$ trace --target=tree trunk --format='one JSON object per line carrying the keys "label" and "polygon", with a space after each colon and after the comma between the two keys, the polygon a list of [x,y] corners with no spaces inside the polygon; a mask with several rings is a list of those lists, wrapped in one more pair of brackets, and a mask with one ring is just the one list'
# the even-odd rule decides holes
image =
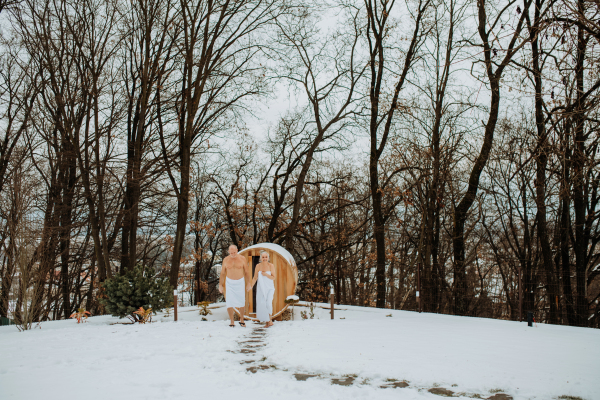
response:
{"label": "tree trunk", "polygon": [[[569,174],[570,166],[567,160],[570,159],[570,151],[565,148],[563,158],[563,176],[561,180],[561,187],[559,199],[561,203],[560,207],[561,211],[560,220],[560,258],[562,270],[562,280],[563,293],[565,297],[567,320],[569,325],[573,326],[577,324],[573,299],[573,292],[571,282],[571,267],[569,249],[569,232],[571,228],[570,202],[569,193],[570,193]],[[565,142],[569,140],[568,135],[566,135]],[[567,142],[564,147],[567,147]]]}
{"label": "tree trunk", "polygon": [[555,299],[558,295],[558,288],[547,226],[546,193],[546,171],[549,148],[546,133],[543,108],[542,87],[542,77],[540,63],[539,39],[540,35],[540,10],[543,5],[544,0],[536,0],[533,25],[529,26],[532,55],[532,69],[534,77],[535,91],[535,116],[537,135],[537,150],[534,156],[536,160],[536,178],[535,182],[538,232],[545,274],[546,288],[550,308],[549,323],[555,324],[558,320],[558,310]]}
{"label": "tree trunk", "polygon": [[489,115],[485,127],[485,131],[481,150],[472,168],[469,178],[467,191],[454,210],[453,242],[454,264],[454,313],[460,315],[466,315],[468,309],[466,265],[465,261],[465,225],[469,210],[475,200],[479,184],[480,176],[488,160],[492,146],[495,128],[497,123],[500,98],[500,81],[504,69],[510,62],[517,49],[524,45],[524,41],[517,47],[516,43],[520,35],[525,17],[529,11],[531,1],[525,0],[522,12],[509,44],[505,51],[504,58],[498,61],[493,61],[492,58],[496,57],[496,53],[489,38],[490,33],[485,0],[479,0],[477,4],[478,14],[478,32],[484,49],[483,53],[486,73],[491,90],[491,97]]}
{"label": "tree trunk", "polygon": [[[584,107],[581,101],[584,89],[584,62],[586,46],[583,28],[578,28],[575,74],[577,93],[576,106],[573,120],[574,124],[573,181],[573,205],[575,216],[575,241],[574,245],[577,299],[576,303],[577,315],[577,325],[582,326],[587,326],[588,314],[588,307],[586,295],[586,282],[585,275],[587,264],[587,249],[588,241],[584,231],[586,218],[586,200],[584,196],[585,177],[584,171],[586,162],[584,128]],[[578,0],[578,11],[583,15],[584,10],[583,1]]]}
{"label": "tree trunk", "polygon": [[[6,269],[3,275],[0,290],[0,317],[8,317],[8,306],[9,296],[10,290],[12,286],[14,275],[14,264],[12,261],[12,257],[10,254],[5,254],[4,256],[6,264]],[[8,249],[8,253],[12,252],[12,245],[9,244]],[[12,240],[10,237],[8,241]]]}
{"label": "tree trunk", "polygon": [[479,154],[472,169],[469,179],[467,191],[462,199],[455,209],[454,214],[453,239],[454,265],[454,313],[457,315],[467,315],[468,309],[467,277],[466,273],[465,254],[465,239],[464,235],[465,223],[468,215],[468,211],[473,204],[478,189],[480,176],[483,169],[488,160],[492,145],[498,115],[500,98],[499,85],[499,80],[493,76],[490,80],[490,85],[492,89],[490,113],[485,128],[485,133],[483,143]]}
{"label": "tree trunk", "polygon": [[[387,21],[394,3],[381,3],[382,8],[380,11],[376,2],[366,2],[368,21],[366,31],[370,57],[368,66],[371,73],[369,85],[369,101],[370,105],[369,116],[370,151],[369,158],[369,179],[373,216],[373,231],[376,247],[376,307],[384,308],[386,304],[386,273],[385,224],[390,212],[383,209],[383,192],[386,188],[380,186],[378,165],[385,148],[389,136],[393,118],[398,106],[399,95],[406,80],[407,75],[411,69],[418,46],[422,39],[421,22],[430,3],[428,0],[418,2],[415,23],[409,47],[402,65],[402,69],[397,79],[392,98],[385,110],[381,110],[380,98],[383,81],[383,76],[386,71],[385,45],[384,41],[387,37]],[[383,128],[380,133],[379,126],[383,123]]]}
{"label": "tree trunk", "polygon": [[187,220],[189,207],[190,175],[191,144],[189,140],[184,140],[181,147],[180,164],[180,176],[181,180],[180,189],[177,199],[178,204],[177,213],[177,218],[176,233],[170,272],[169,279],[171,286],[175,289],[177,289],[180,266],[187,227]]}
{"label": "tree trunk", "polygon": [[381,308],[385,308],[386,298],[386,281],[385,266],[386,262],[385,239],[385,225],[382,207],[382,198],[378,183],[378,179],[375,177],[378,173],[377,161],[372,159],[370,164],[371,190],[373,202],[373,226],[376,249],[376,268],[375,272],[376,284],[376,307]]}
{"label": "tree trunk", "polygon": [[65,152],[63,155],[63,165],[59,167],[63,169],[62,178],[62,200],[59,212],[61,216],[60,239],[61,279],[61,287],[62,293],[64,318],[68,319],[71,314],[70,289],[69,280],[70,244],[70,240],[72,228],[72,214],[73,202],[77,171],[75,154],[69,143],[65,143]]}

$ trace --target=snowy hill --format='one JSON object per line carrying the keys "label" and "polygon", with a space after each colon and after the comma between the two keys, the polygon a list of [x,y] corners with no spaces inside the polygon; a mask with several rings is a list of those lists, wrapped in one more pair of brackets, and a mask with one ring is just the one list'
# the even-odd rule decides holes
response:
{"label": "snowy hill", "polygon": [[180,308],[178,323],[160,315],[147,325],[113,324],[127,321],[107,316],[93,317],[85,324],[77,324],[74,320],[43,323],[40,329],[19,333],[14,326],[0,328],[0,399],[203,399],[211,397],[222,399],[442,399],[445,394],[456,398],[529,399],[600,399],[600,330],[545,325],[529,328],[523,323],[337,305],[334,322],[330,320],[328,309],[315,308],[315,319],[301,320],[299,313],[307,307],[296,307],[294,322],[276,322],[274,328],[260,329],[260,325],[230,328],[225,320],[226,312],[222,304],[217,304],[207,322],[201,320],[196,308]]}

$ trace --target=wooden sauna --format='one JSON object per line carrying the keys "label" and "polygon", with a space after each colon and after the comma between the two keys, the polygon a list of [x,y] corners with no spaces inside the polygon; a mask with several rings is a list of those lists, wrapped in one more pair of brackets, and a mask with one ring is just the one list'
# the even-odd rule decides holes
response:
{"label": "wooden sauna", "polygon": [[[273,302],[273,315],[276,319],[280,319],[279,313],[286,307],[285,300],[288,296],[295,294],[298,280],[298,275],[296,263],[291,254],[281,246],[271,243],[261,243],[245,248],[238,253],[246,258],[248,263],[251,268],[253,278],[254,277],[255,267],[260,261],[260,252],[265,251],[269,254],[270,262],[274,265],[276,278],[274,282],[275,292]],[[246,314],[249,314],[251,318],[255,316],[256,311],[254,307],[256,295],[256,284],[252,291],[246,293]]]}

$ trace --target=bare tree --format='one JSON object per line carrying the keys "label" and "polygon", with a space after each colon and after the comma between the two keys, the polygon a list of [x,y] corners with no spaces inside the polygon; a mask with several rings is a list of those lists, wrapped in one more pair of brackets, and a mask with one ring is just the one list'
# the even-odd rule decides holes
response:
{"label": "bare tree", "polygon": [[21,59],[14,52],[14,43],[17,39],[7,39],[1,44],[4,52],[0,59],[0,102],[2,113],[0,117],[3,122],[3,136],[0,140],[0,192],[2,191],[8,174],[8,167],[14,150],[23,134],[28,128],[32,110],[38,93],[37,81],[39,77],[33,67],[25,63],[21,64]]}
{"label": "bare tree", "polygon": [[166,91],[170,74],[173,69],[174,48],[180,32],[177,23],[180,14],[175,7],[179,4],[171,0],[165,1],[135,1],[127,10],[128,14],[124,19],[123,34],[126,38],[122,52],[123,64],[123,79],[127,94],[127,162],[123,211],[123,224],[121,234],[121,272],[134,267],[138,258],[138,234],[143,183],[147,182],[149,178],[162,172],[159,162],[161,158],[149,151],[158,141],[156,135],[151,135],[150,131],[156,127],[155,118],[158,102],[161,98],[159,92]]}
{"label": "bare tree", "polygon": [[[269,0],[248,0],[233,2],[226,0],[191,3],[181,0],[180,5],[181,15],[180,19],[181,41],[178,45],[177,61],[180,69],[177,75],[178,88],[174,100],[174,119],[177,133],[172,140],[167,141],[162,124],[159,128],[164,158],[169,167],[167,171],[178,201],[177,223],[170,274],[171,285],[176,286],[187,225],[189,205],[191,159],[194,147],[206,144],[212,134],[233,127],[232,120],[236,112],[243,109],[243,100],[262,94],[266,89],[259,74],[262,68],[253,61],[260,50],[255,40],[263,26],[272,21],[280,11],[277,1]],[[161,109],[157,118],[162,123]],[[173,147],[176,158],[171,157]],[[179,173],[175,178],[174,170]]]}
{"label": "bare tree", "polygon": [[297,230],[304,187],[310,168],[316,153],[323,142],[338,139],[351,122],[349,118],[360,112],[358,85],[366,69],[366,65],[362,63],[358,48],[361,35],[361,22],[359,18],[359,11],[351,8],[345,10],[344,19],[346,26],[321,42],[318,38],[319,28],[315,19],[308,16],[310,12],[319,12],[318,8],[309,4],[298,8],[297,13],[290,13],[287,19],[280,18],[277,22],[279,29],[279,58],[282,62],[283,69],[278,76],[285,79],[306,96],[306,111],[311,113],[311,121],[299,130],[307,135],[301,140],[306,148],[296,152],[294,164],[301,160],[300,171],[295,183],[294,199],[289,223],[285,232],[285,246],[294,249],[294,236]]}
{"label": "bare tree", "polygon": [[[467,282],[465,256],[465,224],[469,210],[474,203],[479,185],[480,177],[489,157],[492,145],[500,107],[500,91],[502,75],[513,57],[528,41],[521,37],[525,16],[529,11],[531,0],[524,0],[522,10],[515,0],[511,0],[497,11],[492,4],[487,4],[485,0],[477,0],[477,28],[481,42],[480,46],[483,50],[483,61],[487,82],[491,91],[490,105],[488,118],[484,128],[485,132],[481,149],[473,165],[468,181],[468,187],[462,198],[455,208],[454,215],[453,243],[454,257],[454,312],[459,315],[466,315],[468,308],[467,297]],[[508,43],[498,40],[499,35],[494,30],[503,30],[505,22],[503,20],[508,13],[516,13],[517,17],[513,21],[512,33],[508,36]],[[489,16],[491,10],[496,14]]]}

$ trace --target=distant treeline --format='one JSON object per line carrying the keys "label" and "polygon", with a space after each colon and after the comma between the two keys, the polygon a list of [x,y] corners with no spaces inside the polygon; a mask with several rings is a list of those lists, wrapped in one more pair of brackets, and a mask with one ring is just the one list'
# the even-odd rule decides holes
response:
{"label": "distant treeline", "polygon": [[[261,241],[281,244],[295,256],[299,272],[298,294],[303,301],[325,301],[333,285],[338,303],[517,320],[531,310],[537,322],[600,327],[599,193],[600,9],[597,2],[581,0],[427,0],[385,1],[213,0],[0,0],[0,316],[30,322],[67,318],[79,308],[101,314],[102,282],[139,264],[149,265],[185,293],[185,302],[216,300],[217,267],[231,242],[241,248]],[[288,101],[292,106],[259,132],[249,130],[271,105]]]}

